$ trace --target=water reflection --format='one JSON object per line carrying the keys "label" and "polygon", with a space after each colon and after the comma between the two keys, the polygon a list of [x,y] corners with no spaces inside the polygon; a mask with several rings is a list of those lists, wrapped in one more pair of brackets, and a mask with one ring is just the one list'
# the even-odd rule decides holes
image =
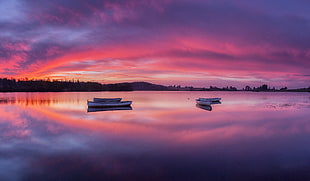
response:
{"label": "water reflection", "polygon": [[87,108],[87,112],[95,112],[106,111],[110,111],[125,110],[132,110],[132,107],[130,106],[123,106],[121,107],[89,107]]}
{"label": "water reflection", "polygon": [[196,108],[197,107],[204,110],[211,111],[212,111],[212,106],[210,105],[202,105],[196,104]]}
{"label": "water reflection", "polygon": [[[97,93],[12,93],[0,94],[1,100],[10,100],[0,102],[0,180],[14,181],[21,180],[141,180],[310,180],[310,155],[309,94],[272,94],[250,93],[242,94],[238,93],[212,92],[210,97],[222,97],[225,103],[213,106],[216,110],[207,113],[198,109],[193,103],[196,97],[201,97],[205,92],[136,92]],[[87,98],[98,97],[120,97],[134,101],[132,111],[113,111],[87,113]],[[268,105],[287,105],[291,105],[272,108]]]}
{"label": "water reflection", "polygon": [[56,100],[52,100],[36,99],[38,100],[34,99],[17,99],[17,100],[13,98],[0,98],[0,104],[22,104],[27,106],[30,105],[30,106],[37,105],[48,105],[60,103]]}

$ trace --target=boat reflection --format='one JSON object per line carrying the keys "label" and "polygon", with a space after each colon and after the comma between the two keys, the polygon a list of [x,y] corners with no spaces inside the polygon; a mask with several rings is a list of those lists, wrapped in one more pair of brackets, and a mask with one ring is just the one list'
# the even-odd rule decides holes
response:
{"label": "boat reflection", "polygon": [[196,104],[196,107],[209,111],[212,111],[212,106],[210,105],[204,105]]}
{"label": "boat reflection", "polygon": [[125,106],[121,107],[88,107],[87,112],[95,112],[106,111],[110,111],[125,110],[132,110],[132,107],[130,106]]}

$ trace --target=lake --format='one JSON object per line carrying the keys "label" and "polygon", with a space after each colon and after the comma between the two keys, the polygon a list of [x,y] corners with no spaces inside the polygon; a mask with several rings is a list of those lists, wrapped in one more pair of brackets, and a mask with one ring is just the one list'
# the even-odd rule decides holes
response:
{"label": "lake", "polygon": [[[199,181],[208,180],[214,181],[219,180],[231,181],[238,180],[270,180],[293,181],[310,180],[310,93],[222,92],[148,92],[75,92],[43,93],[0,93],[0,180],[10,181],[57,180],[143,180],[147,181],[154,180],[175,181],[195,180]],[[125,100],[133,100],[132,110],[121,110],[88,112],[87,101],[95,97],[121,97]],[[221,104],[214,104],[211,111],[197,107],[194,100],[199,97],[222,97]]]}

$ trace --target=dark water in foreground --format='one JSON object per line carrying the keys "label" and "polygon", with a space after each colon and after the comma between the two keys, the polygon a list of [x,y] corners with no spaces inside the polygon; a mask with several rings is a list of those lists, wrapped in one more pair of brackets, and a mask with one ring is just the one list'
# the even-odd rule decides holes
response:
{"label": "dark water in foreground", "polygon": [[[199,181],[208,180],[279,180],[283,181],[310,180],[310,93],[304,93],[194,92],[102,92],[88,93],[0,93],[0,181],[61,180],[175,180],[179,181],[188,180],[195,180]],[[86,100],[95,97],[121,97],[125,100],[133,100],[132,110],[87,112]],[[222,104],[212,105],[212,112],[196,107],[194,99],[199,97],[222,97]]]}

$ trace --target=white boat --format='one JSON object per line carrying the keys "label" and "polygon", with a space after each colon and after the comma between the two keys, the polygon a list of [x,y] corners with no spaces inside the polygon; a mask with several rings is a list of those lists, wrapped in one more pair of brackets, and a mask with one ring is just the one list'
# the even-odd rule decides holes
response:
{"label": "white boat", "polygon": [[130,106],[125,106],[121,107],[88,107],[87,112],[95,112],[106,111],[110,111],[125,110],[132,110],[132,107]]}
{"label": "white boat", "polygon": [[93,101],[96,102],[120,102],[122,98],[93,98]]}
{"label": "white boat", "polygon": [[198,101],[202,101],[213,102],[217,102],[221,100],[221,98],[199,98],[195,100]]}
{"label": "white boat", "polygon": [[198,105],[209,106],[213,103],[210,101],[201,101],[197,99],[196,102]]}
{"label": "white boat", "polygon": [[87,103],[88,107],[115,107],[130,106],[132,103],[132,101],[128,101],[114,102],[98,102],[88,101]]}

